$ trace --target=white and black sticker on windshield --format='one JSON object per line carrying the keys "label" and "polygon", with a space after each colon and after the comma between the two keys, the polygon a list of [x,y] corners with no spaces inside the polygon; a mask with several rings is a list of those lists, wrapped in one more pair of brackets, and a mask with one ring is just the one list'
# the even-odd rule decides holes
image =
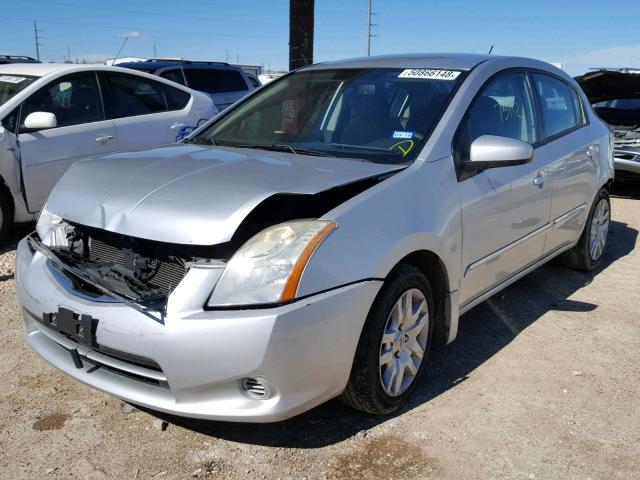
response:
{"label": "white and black sticker on windshield", "polygon": [[397,131],[394,131],[391,137],[393,139],[412,139],[416,133],[412,131],[401,131],[395,130]]}
{"label": "white and black sticker on windshield", "polygon": [[445,80],[454,80],[458,77],[461,72],[453,70],[429,69],[406,69],[398,75],[398,78],[430,79]]}
{"label": "white and black sticker on windshield", "polygon": [[7,75],[0,75],[0,81],[8,83],[12,83],[16,84],[21,82],[25,80],[27,78],[23,77]]}

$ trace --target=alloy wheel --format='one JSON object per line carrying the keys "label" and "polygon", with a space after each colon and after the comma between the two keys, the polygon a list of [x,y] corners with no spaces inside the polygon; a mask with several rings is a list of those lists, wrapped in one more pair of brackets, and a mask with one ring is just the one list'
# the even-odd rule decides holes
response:
{"label": "alloy wheel", "polygon": [[428,339],[429,325],[429,314],[427,301],[423,293],[418,289],[413,288],[404,292],[397,301],[388,316],[380,347],[379,366],[380,380],[384,390],[388,395],[395,397],[404,393],[412,384],[422,363]]}
{"label": "alloy wheel", "polygon": [[597,261],[602,255],[606,246],[610,217],[610,210],[608,201],[606,199],[602,198],[597,204],[592,218],[589,241],[589,249],[592,260]]}

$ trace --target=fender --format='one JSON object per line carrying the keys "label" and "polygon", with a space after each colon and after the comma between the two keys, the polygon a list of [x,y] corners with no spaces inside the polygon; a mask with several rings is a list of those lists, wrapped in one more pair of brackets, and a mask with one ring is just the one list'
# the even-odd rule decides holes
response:
{"label": "fender", "polygon": [[9,190],[14,200],[14,220],[18,222],[31,220],[33,215],[29,210],[26,197],[22,172],[22,167],[19,141],[17,136],[0,125],[0,176]]}

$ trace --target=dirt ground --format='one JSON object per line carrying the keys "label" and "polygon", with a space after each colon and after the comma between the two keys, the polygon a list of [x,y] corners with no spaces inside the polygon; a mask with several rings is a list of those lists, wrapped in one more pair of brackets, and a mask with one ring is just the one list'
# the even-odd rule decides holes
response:
{"label": "dirt ground", "polygon": [[640,479],[640,249],[634,249],[640,227],[640,193],[640,185],[619,189],[613,201],[613,219],[604,266],[592,274],[573,272],[550,263],[463,316],[459,338],[452,344],[433,352],[429,373],[408,407],[394,417],[374,418],[352,411],[335,400],[289,421],[267,425],[218,423],[155,416],[145,412],[122,413],[119,401],[75,382],[48,365],[25,346],[21,334],[21,321],[14,297],[13,269],[15,240],[28,231],[24,228],[16,234],[12,246],[0,249],[0,479],[34,478],[285,479],[429,479],[497,478],[532,479]]}

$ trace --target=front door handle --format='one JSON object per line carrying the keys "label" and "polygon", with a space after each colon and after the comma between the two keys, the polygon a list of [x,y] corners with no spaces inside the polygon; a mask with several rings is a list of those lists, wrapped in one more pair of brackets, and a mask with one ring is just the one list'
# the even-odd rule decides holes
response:
{"label": "front door handle", "polygon": [[542,188],[544,185],[545,180],[547,175],[545,171],[539,171],[537,176],[533,179],[533,184],[538,186]]}
{"label": "front door handle", "polygon": [[175,130],[184,127],[185,125],[184,123],[180,123],[176,122],[177,123],[173,123],[170,128],[171,130]]}
{"label": "front door handle", "polygon": [[108,141],[112,141],[115,138],[111,135],[107,135],[103,136],[100,136],[96,137],[95,141],[99,143],[108,142]]}

